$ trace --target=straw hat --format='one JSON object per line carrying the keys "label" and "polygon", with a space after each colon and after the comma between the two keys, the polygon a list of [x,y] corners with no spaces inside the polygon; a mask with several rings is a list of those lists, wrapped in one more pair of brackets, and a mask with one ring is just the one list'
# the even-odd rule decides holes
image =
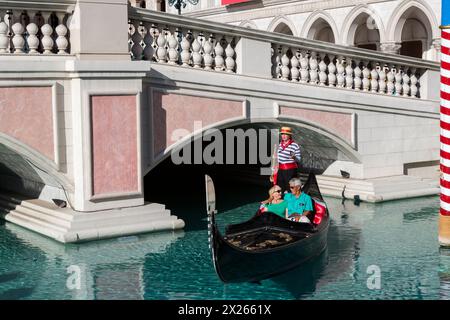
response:
{"label": "straw hat", "polygon": [[289,127],[282,127],[280,131],[280,134],[285,134],[292,135],[292,129]]}

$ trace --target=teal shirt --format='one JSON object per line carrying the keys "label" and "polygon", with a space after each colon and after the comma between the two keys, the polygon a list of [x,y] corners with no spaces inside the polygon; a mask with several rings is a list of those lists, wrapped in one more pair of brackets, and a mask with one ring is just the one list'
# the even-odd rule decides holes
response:
{"label": "teal shirt", "polygon": [[312,200],[310,196],[303,192],[302,191],[301,196],[297,197],[291,193],[289,193],[285,194],[284,199],[287,204],[288,210],[288,214],[290,215],[294,213],[303,214],[304,211],[313,211],[313,207]]}
{"label": "teal shirt", "polygon": [[274,213],[284,218],[287,216],[285,214],[287,206],[287,202],[285,201],[280,202],[282,203],[274,204],[266,204],[265,206],[268,210],[269,211]]}

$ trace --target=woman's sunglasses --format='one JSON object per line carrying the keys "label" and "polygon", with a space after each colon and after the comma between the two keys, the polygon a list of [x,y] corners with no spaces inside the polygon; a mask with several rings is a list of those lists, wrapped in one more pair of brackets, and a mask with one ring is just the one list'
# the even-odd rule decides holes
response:
{"label": "woman's sunglasses", "polygon": [[274,193],[281,193],[281,190],[274,190]]}

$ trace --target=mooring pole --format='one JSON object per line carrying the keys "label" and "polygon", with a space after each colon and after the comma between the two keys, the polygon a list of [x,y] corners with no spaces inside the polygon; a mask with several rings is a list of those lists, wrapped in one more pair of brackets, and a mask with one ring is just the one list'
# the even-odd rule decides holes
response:
{"label": "mooring pole", "polygon": [[441,178],[440,183],[441,187],[440,202],[439,229],[439,242],[441,246],[450,247],[450,0],[442,0],[441,15],[442,15],[441,34],[441,83],[440,94],[441,98],[440,117],[440,122],[441,132],[440,139],[441,143],[440,160]]}

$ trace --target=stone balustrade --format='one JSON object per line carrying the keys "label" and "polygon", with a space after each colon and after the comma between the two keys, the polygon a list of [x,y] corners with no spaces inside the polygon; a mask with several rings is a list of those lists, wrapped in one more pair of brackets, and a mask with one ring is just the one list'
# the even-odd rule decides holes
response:
{"label": "stone balustrade", "polygon": [[400,96],[409,97],[419,97],[419,78],[424,70],[410,64],[393,63],[386,59],[380,61],[366,58],[362,55],[358,57],[354,56],[347,56],[330,52],[310,50],[274,44],[272,48],[273,54],[273,78],[302,83],[307,83],[315,85],[350,89],[361,91]]}
{"label": "stone balustrade", "polygon": [[0,2],[0,55],[43,55],[70,54],[70,37],[68,28],[68,24],[71,18],[74,5],[77,2],[73,0],[63,0],[45,5],[40,2],[31,0],[24,2],[16,1],[6,2]]}
{"label": "stone balustrade", "polygon": [[[427,71],[439,72],[439,64],[435,62],[404,56],[339,45],[247,28],[158,12],[129,6],[129,48],[133,60],[147,60],[163,63],[212,70],[233,72],[245,74],[246,69],[239,64],[253,64],[262,71],[260,76],[298,83],[389,95],[418,98],[422,97],[420,88],[428,83],[420,84],[423,76],[425,82],[429,81],[426,75]],[[258,48],[269,48],[265,50],[249,50],[249,45],[242,44],[251,39],[253,48],[257,43]]]}
{"label": "stone balustrade", "polygon": [[133,60],[146,60],[207,70],[224,71],[231,73],[236,72],[236,53],[235,48],[239,38],[230,31],[226,32],[218,32],[209,28],[205,29],[195,24],[185,24],[181,21],[174,20],[173,15],[167,15],[167,19],[156,13],[148,10],[132,10],[135,8],[130,8],[129,29],[129,48],[131,56]]}

